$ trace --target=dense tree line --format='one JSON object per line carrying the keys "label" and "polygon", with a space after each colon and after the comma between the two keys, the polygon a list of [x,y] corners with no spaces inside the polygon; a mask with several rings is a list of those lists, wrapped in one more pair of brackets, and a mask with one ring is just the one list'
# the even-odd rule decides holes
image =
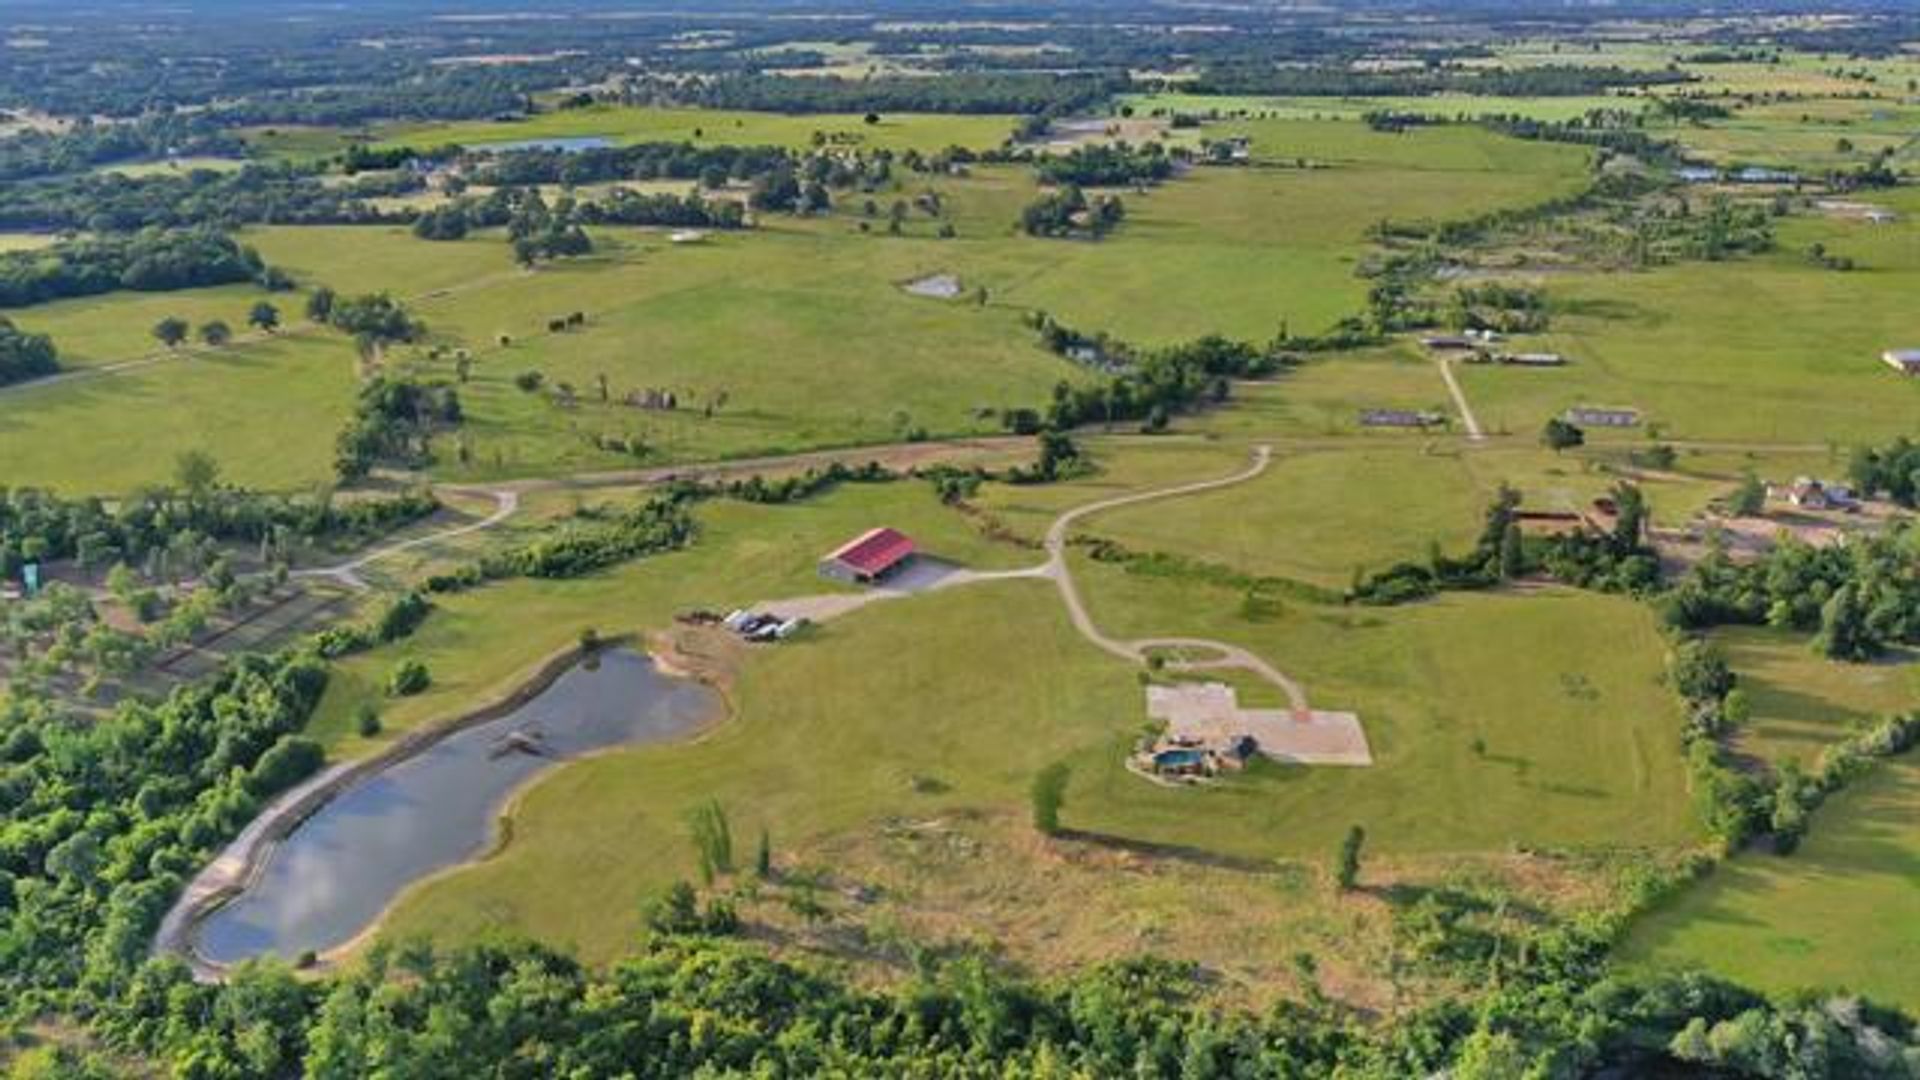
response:
{"label": "dense tree line", "polygon": [[250,164],[236,171],[199,170],[132,176],[110,173],[83,174],[10,187],[0,205],[0,228],[19,230],[82,230],[94,233],[134,231],[152,226],[183,227],[206,225],[228,228],[251,224],[371,224],[409,221],[411,213],[384,213],[352,187],[327,185],[314,168],[287,164]]}
{"label": "dense tree line", "polygon": [[230,236],[210,228],[171,229],[150,228],[134,233],[69,239],[42,250],[0,253],[0,307],[20,307],[68,297],[91,295],[118,290],[164,291],[252,281],[273,289],[291,288],[293,283],[283,272],[266,264],[253,248],[239,243]]}
{"label": "dense tree line", "polygon": [[110,503],[95,497],[71,499],[30,487],[0,488],[0,577],[16,577],[23,561],[76,560],[96,568],[120,561],[138,564],[151,553],[167,548],[179,535],[190,533],[220,541],[261,544],[298,540],[336,542],[363,542],[434,512],[440,504],[427,492],[411,492],[386,497],[346,500],[324,497],[270,495],[207,481],[192,487],[148,489]]}
{"label": "dense tree line", "polygon": [[[1064,381],[1057,384],[1045,411],[1023,408],[1002,409],[1002,422],[1015,433],[1036,434],[1044,430],[1063,431],[1080,425],[1140,421],[1147,430],[1164,429],[1173,415],[1204,404],[1222,402],[1230,395],[1232,379],[1265,377],[1279,370],[1284,360],[1271,349],[1210,334],[1186,343],[1151,349],[1135,348],[1110,339],[1102,339],[1115,374],[1102,384],[1078,385]],[[1069,330],[1061,335],[1053,321],[1040,314],[1043,341],[1084,340]]]}
{"label": "dense tree line", "polygon": [[1882,535],[1854,536],[1844,546],[1818,547],[1786,539],[1757,562],[1736,562],[1723,551],[1713,551],[1690,571],[1663,600],[1663,612],[1674,626],[1695,630],[1726,624],[1766,625],[1813,634],[1816,648],[1829,657],[1855,661],[1871,659],[1893,646],[1920,643],[1920,541],[1920,530],[1902,526]]}
{"label": "dense tree line", "polygon": [[494,186],[548,184],[579,185],[630,180],[682,179],[703,181],[704,186],[717,187],[727,181],[747,181],[778,168],[797,168],[796,154],[776,146],[695,145],[691,143],[651,142],[617,147],[592,147],[570,151],[534,148],[475,155],[471,171],[473,182]]}
{"label": "dense tree line", "polygon": [[1022,230],[1030,236],[1058,238],[1076,236],[1099,238],[1121,223],[1125,215],[1124,204],[1118,196],[1104,194],[1089,198],[1078,185],[1069,183],[1056,191],[1044,193],[1023,208],[1019,224]]}
{"label": "dense tree line", "polygon": [[1884,496],[1902,507],[1913,508],[1920,505],[1920,444],[1902,436],[1883,448],[1857,447],[1849,460],[1848,475],[1858,495],[1868,498]]}
{"label": "dense tree line", "polygon": [[326,667],[311,658],[243,658],[202,684],[180,688],[159,704],[125,703],[107,717],[81,724],[49,702],[13,697],[0,707],[0,998],[14,1020],[82,998],[111,1001],[145,958],[158,920],[189,874],[252,818],[266,800],[319,766],[319,747],[298,737],[326,682]]}
{"label": "dense tree line", "polygon": [[1739,986],[1699,975],[1606,976],[1595,935],[1555,927],[1517,943],[1458,922],[1436,921],[1426,936],[1431,950],[1450,949],[1467,964],[1502,946],[1536,958],[1532,969],[1514,966],[1478,993],[1397,1014],[1392,1023],[1372,1026],[1327,1003],[1285,1004],[1263,1014],[1221,1010],[1205,1002],[1203,974],[1188,965],[1145,959],[1112,962],[1043,982],[1007,974],[974,957],[926,967],[899,990],[864,989],[822,971],[777,960],[725,936],[732,924],[717,899],[700,911],[683,889],[682,918],[656,917],[645,945],[604,971],[529,942],[498,942],[438,951],[422,945],[375,946],[363,966],[323,982],[304,982],[283,966],[249,965],[227,986],[196,985],[177,961],[148,963],[99,1004],[97,1027],[110,1045],[170,1062],[181,1075],[354,1077],[398,1073],[419,1077],[935,1076],[958,1078],[1125,1076],[1192,1080],[1447,1075],[1473,1080],[1529,1075],[1672,1074],[1701,1069],[1728,1076],[1887,1079],[1908,1076],[1916,1039],[1911,1019],[1849,998],[1777,1005]]}
{"label": "dense tree line", "polygon": [[1064,115],[1087,110],[1131,86],[1125,75],[973,72],[958,72],[938,78],[887,76],[853,79],[836,76],[785,76],[762,74],[740,74],[688,80],[657,80],[640,85],[629,95],[644,100],[655,99],[719,109],[748,109],[788,113],[881,112],[1032,114]]}
{"label": "dense tree line", "polygon": [[22,331],[8,318],[0,315],[0,386],[53,374],[59,370],[56,348],[48,335]]}
{"label": "dense tree line", "polygon": [[1157,183],[1170,177],[1174,172],[1172,158],[1159,142],[1149,142],[1136,148],[1124,143],[1082,145],[1062,154],[1041,158],[1036,167],[1040,179],[1047,184],[1113,187]]}
{"label": "dense tree line", "polygon": [[575,577],[645,555],[676,549],[692,542],[698,528],[688,508],[695,493],[678,490],[623,510],[584,508],[563,526],[503,552],[490,554],[458,570],[430,577],[424,585],[431,592],[452,592],[476,586],[487,581],[513,577],[562,578]]}
{"label": "dense tree line", "polygon": [[408,468],[420,468],[432,462],[431,441],[436,433],[458,426],[464,417],[456,386],[444,381],[422,381],[407,377],[377,376],[360,388],[353,417],[336,439],[335,472],[344,483],[364,479],[375,466],[385,464]]}
{"label": "dense tree line", "polygon": [[1603,95],[1613,88],[1664,86],[1694,81],[1697,77],[1677,69],[1634,69],[1608,65],[1545,65],[1521,68],[1425,68],[1400,71],[1361,70],[1342,66],[1275,67],[1270,62],[1211,68],[1183,88],[1197,94],[1380,97],[1452,94],[1529,97],[1577,97]]}
{"label": "dense tree line", "polygon": [[135,159],[198,155],[237,156],[246,149],[242,141],[201,115],[160,115],[124,123],[99,123],[83,120],[64,130],[28,129],[0,139],[0,182],[82,171],[99,165]]}

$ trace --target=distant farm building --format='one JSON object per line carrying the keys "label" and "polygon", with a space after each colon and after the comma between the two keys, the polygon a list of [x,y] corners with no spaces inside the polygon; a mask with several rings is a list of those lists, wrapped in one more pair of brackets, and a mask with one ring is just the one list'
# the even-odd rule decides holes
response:
{"label": "distant farm building", "polygon": [[1638,426],[1642,420],[1639,411],[1634,409],[1576,406],[1566,411],[1564,418],[1574,424],[1587,427],[1600,427],[1623,428]]}
{"label": "distant farm building", "polygon": [[698,230],[676,230],[669,235],[669,242],[676,245],[686,245],[704,243],[707,234]]}
{"label": "distant farm building", "polygon": [[1503,354],[1497,358],[1498,362],[1507,365],[1527,367],[1553,367],[1564,366],[1566,360],[1561,354],[1545,352]]}
{"label": "distant farm building", "polygon": [[1480,343],[1477,339],[1462,335],[1432,335],[1420,338],[1421,344],[1429,349],[1437,351],[1466,351],[1478,348]]}
{"label": "distant farm building", "polygon": [[1422,429],[1443,424],[1445,418],[1435,412],[1397,409],[1365,409],[1360,412],[1359,421],[1362,427],[1413,429]]}
{"label": "distant farm building", "polygon": [[1676,176],[1683,182],[1693,184],[1717,182],[1722,176],[1718,169],[1696,166],[1688,166],[1676,170]]}
{"label": "distant farm building", "polygon": [[1901,373],[1907,375],[1920,375],[1920,349],[1889,349],[1882,354],[1883,361]]}
{"label": "distant farm building", "polygon": [[915,555],[915,544],[910,538],[892,528],[880,527],[868,531],[825,556],[818,565],[819,575],[829,579],[854,584],[869,584],[883,580],[905,566]]}
{"label": "distant farm building", "polygon": [[1829,510],[1850,510],[1858,505],[1850,487],[1842,485],[1825,483],[1817,479],[1801,477],[1783,489],[1777,489],[1774,493],[1776,497],[1800,509],[1820,511]]}

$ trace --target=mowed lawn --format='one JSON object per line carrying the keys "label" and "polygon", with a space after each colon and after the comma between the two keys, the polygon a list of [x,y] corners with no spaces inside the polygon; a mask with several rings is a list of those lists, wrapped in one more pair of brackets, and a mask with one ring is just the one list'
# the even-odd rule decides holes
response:
{"label": "mowed lawn", "polygon": [[1249,483],[1170,502],[1124,507],[1081,522],[1082,532],[1113,539],[1136,551],[1163,551],[1222,564],[1250,573],[1294,578],[1332,589],[1345,588],[1357,569],[1380,570],[1397,561],[1425,559],[1431,544],[1453,553],[1473,544],[1485,499],[1458,452],[1426,453],[1410,445],[1279,453],[1264,474]]}
{"label": "mowed lawn", "polygon": [[1082,560],[1077,569],[1095,621],[1116,637],[1195,636],[1246,646],[1302,683],[1314,707],[1356,711],[1364,725],[1376,764],[1367,768],[1263,768],[1206,792],[1140,792],[1117,770],[1104,784],[1090,827],[1161,840],[1179,839],[1251,857],[1331,851],[1348,824],[1365,825],[1371,846],[1409,852],[1489,850],[1515,846],[1663,846],[1697,838],[1678,745],[1679,706],[1663,683],[1664,646],[1650,611],[1629,600],[1563,590],[1458,594],[1396,608],[1340,608],[1283,599],[1280,612],[1247,617],[1238,591],[1139,575]]}
{"label": "mowed lawn", "polygon": [[[1911,432],[1920,408],[1920,383],[1903,379],[1879,360],[1883,350],[1920,344],[1920,325],[1912,298],[1920,293],[1920,200],[1909,190],[1874,200],[1902,210],[1902,220],[1889,226],[1804,217],[1788,220],[1780,228],[1780,250],[1765,256],[1719,263],[1688,263],[1646,272],[1556,278],[1546,284],[1557,313],[1547,346],[1568,356],[1569,367],[1553,370],[1465,366],[1460,381],[1484,426],[1525,436],[1537,431],[1547,418],[1576,403],[1636,407],[1665,437],[1820,444],[1835,438],[1880,441]],[[1860,269],[1845,274],[1817,267],[1803,253],[1815,242],[1856,261]],[[1644,440],[1645,430],[1617,437]]]}

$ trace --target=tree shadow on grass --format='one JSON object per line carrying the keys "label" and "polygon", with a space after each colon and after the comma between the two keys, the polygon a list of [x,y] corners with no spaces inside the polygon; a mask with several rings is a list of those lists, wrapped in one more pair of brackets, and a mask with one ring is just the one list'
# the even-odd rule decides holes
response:
{"label": "tree shadow on grass", "polygon": [[1180,862],[1192,865],[1254,873],[1271,872],[1276,868],[1271,861],[1224,854],[1186,845],[1155,842],[1085,830],[1062,828],[1056,835],[1058,839],[1072,841],[1155,860]]}

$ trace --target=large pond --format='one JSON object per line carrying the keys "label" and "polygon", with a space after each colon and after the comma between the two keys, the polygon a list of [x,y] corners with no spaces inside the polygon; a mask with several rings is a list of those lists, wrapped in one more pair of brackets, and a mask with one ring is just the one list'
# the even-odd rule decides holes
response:
{"label": "large pond", "polygon": [[611,746],[661,742],[683,737],[717,712],[718,699],[705,685],[661,673],[647,656],[630,650],[612,650],[563,674],[547,689],[512,713],[451,735],[425,751],[360,780],[325,805],[282,842],[253,886],[206,918],[196,930],[196,950],[209,960],[228,964],[270,952],[290,959],[308,950],[319,952],[344,944],[368,927],[407,885],[438,870],[472,859],[491,845],[498,817],[509,795],[530,778],[569,757]]}
{"label": "large pond", "polygon": [[604,136],[558,136],[543,138],[535,138],[473,144],[468,148],[474,151],[490,153],[507,153],[519,151],[556,151],[566,153],[575,153],[586,150],[610,148],[615,145],[611,138]]}

